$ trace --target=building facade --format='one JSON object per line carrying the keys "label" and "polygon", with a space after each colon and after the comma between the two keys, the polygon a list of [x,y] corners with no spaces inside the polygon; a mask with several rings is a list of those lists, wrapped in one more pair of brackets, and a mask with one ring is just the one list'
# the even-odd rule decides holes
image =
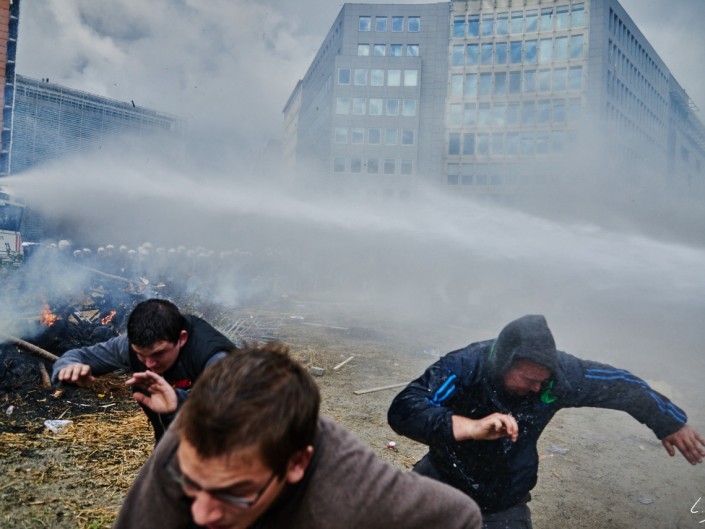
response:
{"label": "building facade", "polygon": [[0,176],[8,174],[11,148],[12,132],[12,107],[14,95],[15,71],[18,32],[19,26],[19,0],[0,0],[0,84],[3,88],[0,94],[0,107],[2,111],[0,118]]}
{"label": "building facade", "polygon": [[296,145],[283,155],[303,172],[315,173],[333,184],[360,183],[375,186],[387,193],[403,192],[416,181],[432,181],[464,192],[509,198],[537,185],[550,185],[563,179],[569,186],[576,164],[589,165],[597,173],[636,179],[646,169],[678,186],[702,188],[705,177],[705,131],[688,97],[617,0],[463,0],[433,4],[345,4],[303,79],[296,85],[296,110],[285,114],[285,122],[298,124],[285,130],[284,145]]}

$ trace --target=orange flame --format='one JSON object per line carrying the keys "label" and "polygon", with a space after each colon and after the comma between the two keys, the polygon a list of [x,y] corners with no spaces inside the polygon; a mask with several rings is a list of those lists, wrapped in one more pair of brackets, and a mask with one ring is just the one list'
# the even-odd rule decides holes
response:
{"label": "orange flame", "polygon": [[109,314],[105,317],[100,320],[102,325],[106,325],[106,324],[110,323],[116,314],[116,310],[111,310]]}
{"label": "orange flame", "polygon": [[49,304],[44,301],[42,313],[40,317],[40,321],[43,326],[49,327],[53,325],[56,321],[58,317],[52,313]]}

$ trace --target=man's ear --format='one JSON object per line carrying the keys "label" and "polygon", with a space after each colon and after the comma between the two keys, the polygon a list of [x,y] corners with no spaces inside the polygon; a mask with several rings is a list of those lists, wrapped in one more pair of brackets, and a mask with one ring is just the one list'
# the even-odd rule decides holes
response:
{"label": "man's ear", "polygon": [[302,450],[297,451],[290,459],[288,464],[287,471],[285,478],[287,482],[293,484],[299,482],[303,477],[313,455],[313,446],[309,446]]}
{"label": "man's ear", "polygon": [[179,336],[178,340],[178,344],[179,348],[183,347],[186,343],[188,339],[188,332],[185,330],[181,330]]}

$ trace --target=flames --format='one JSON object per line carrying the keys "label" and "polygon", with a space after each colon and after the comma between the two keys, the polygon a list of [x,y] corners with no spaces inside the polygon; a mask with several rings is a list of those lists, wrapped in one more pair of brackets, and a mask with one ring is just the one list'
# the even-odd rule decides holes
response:
{"label": "flames", "polygon": [[42,312],[40,316],[40,322],[43,326],[50,327],[56,322],[58,316],[52,313],[51,309],[48,303],[44,302],[42,308]]}
{"label": "flames", "polygon": [[114,318],[116,314],[116,310],[111,310],[109,314],[100,320],[101,324],[101,325],[105,325],[111,322],[113,318]]}

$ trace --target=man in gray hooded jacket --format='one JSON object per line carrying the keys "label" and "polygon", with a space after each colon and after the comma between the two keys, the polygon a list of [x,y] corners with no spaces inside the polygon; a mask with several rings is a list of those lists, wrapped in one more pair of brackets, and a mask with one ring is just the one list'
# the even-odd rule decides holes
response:
{"label": "man in gray hooded jacket", "polygon": [[677,448],[691,464],[700,463],[705,455],[705,439],[687,424],[687,416],[681,409],[630,372],[592,361],[582,360],[556,349],[554,339],[544,317],[540,315],[527,315],[506,325],[497,338],[472,344],[446,355],[426,370],[422,376],[408,385],[393,401],[388,413],[389,424],[397,432],[429,446],[429,453],[414,467],[415,471],[454,486],[472,497],[483,511],[483,529],[530,529],[529,493],[536,484],[538,467],[537,440],[557,411],[569,407],[599,407],[625,411],[653,430],[671,456]]}

